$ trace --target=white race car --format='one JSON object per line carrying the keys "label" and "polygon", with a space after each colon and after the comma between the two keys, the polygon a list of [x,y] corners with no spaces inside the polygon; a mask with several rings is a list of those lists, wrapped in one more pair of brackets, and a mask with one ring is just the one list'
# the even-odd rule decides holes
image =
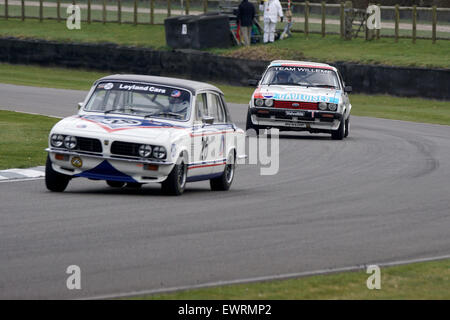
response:
{"label": "white race car", "polygon": [[232,123],[222,92],[214,86],[199,82],[163,77],[131,75],[114,75],[100,79],[94,83],[84,102],[80,103],[78,115],[66,118],[57,123],[50,132],[45,182],[50,191],[63,192],[71,179],[77,177],[83,177],[95,180],[105,180],[110,187],[121,187],[125,185],[132,187],[139,187],[145,183],[162,183],[162,188],[165,193],[178,195],[183,193],[186,182],[210,180],[211,190],[228,190],[233,182],[236,163],[245,158],[245,133]]}
{"label": "white race car", "polygon": [[352,91],[351,85],[346,87],[338,70],[330,65],[319,63],[296,61],[275,60],[270,63],[252,96],[249,106],[247,117],[246,130],[255,129],[258,134],[259,129],[276,128],[280,130],[305,131],[312,133],[330,133],[333,139],[341,140],[349,135],[349,127],[351,106],[347,93]]}

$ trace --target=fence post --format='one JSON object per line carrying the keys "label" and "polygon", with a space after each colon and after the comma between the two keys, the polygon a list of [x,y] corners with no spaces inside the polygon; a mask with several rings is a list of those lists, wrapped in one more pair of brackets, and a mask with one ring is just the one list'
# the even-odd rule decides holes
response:
{"label": "fence post", "polygon": [[153,26],[154,22],[154,0],[150,0],[150,22]]}
{"label": "fence post", "polygon": [[437,10],[436,6],[433,6],[432,9],[432,43],[435,44],[436,42],[436,35],[437,17]]}
{"label": "fence post", "polygon": [[88,24],[91,24],[91,0],[88,0],[88,4],[87,2],[88,8],[88,16],[87,20]]}
{"label": "fence post", "polygon": [[167,16],[170,17],[171,15],[171,0],[168,0],[167,3]]}
{"label": "fence post", "polygon": [[309,31],[309,1],[306,1],[305,4],[305,26],[304,30],[306,37],[308,37]]}
{"label": "fence post", "polygon": [[25,19],[25,4],[24,0],[21,0],[21,20],[24,21]]}
{"label": "fence post", "polygon": [[415,43],[416,43],[416,32],[417,24],[417,6],[415,5],[413,6],[412,23],[412,42]]}
{"label": "fence post", "polygon": [[340,5],[340,31],[341,37],[343,40],[344,36],[344,22],[345,24],[344,17],[344,2],[341,2]]}
{"label": "fence post", "polygon": [[[380,38],[380,29],[376,29],[376,39],[379,40]],[[378,8],[379,6],[380,12],[380,17],[381,15],[381,4],[377,4]],[[380,27],[381,29],[381,26]]]}
{"label": "fence post", "polygon": [[4,7],[5,13],[5,18],[7,21],[8,17],[8,0],[5,0],[5,9]]}
{"label": "fence post", "polygon": [[205,14],[208,10],[208,0],[203,0],[203,10]]}
{"label": "fence post", "polygon": [[185,10],[187,16],[188,14],[189,16],[190,4],[190,0],[186,0],[186,12]]}
{"label": "fence post", "polygon": [[39,22],[42,22],[43,20],[43,0],[40,0],[39,3]]}
{"label": "fence post", "polygon": [[321,4],[322,6],[322,29],[321,27],[322,31],[322,37],[325,37],[326,33],[326,28],[325,30],[326,26],[325,24],[326,20],[326,6],[324,1],[323,0]]}
{"label": "fence post", "polygon": [[395,42],[398,42],[399,38],[399,7],[398,3],[395,7]]}
{"label": "fence post", "polygon": [[102,23],[105,24],[106,22],[106,0],[103,0],[102,9]]}
{"label": "fence post", "polygon": [[138,0],[134,0],[133,18],[133,21],[134,25],[137,25],[137,14],[138,4]]}
{"label": "fence post", "polygon": [[117,0],[117,4],[118,18],[118,24],[121,24],[122,20],[121,19],[121,0]]}

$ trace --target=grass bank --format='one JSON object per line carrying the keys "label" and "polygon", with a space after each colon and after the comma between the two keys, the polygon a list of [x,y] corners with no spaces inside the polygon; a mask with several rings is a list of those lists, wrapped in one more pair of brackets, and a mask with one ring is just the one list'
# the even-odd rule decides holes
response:
{"label": "grass bank", "polygon": [[[342,40],[338,35],[328,35],[324,38],[317,34],[310,34],[307,39],[303,33],[294,33],[293,37],[282,41],[278,41],[273,44],[267,45],[280,49],[291,49],[287,51],[280,50],[280,58],[290,58],[289,54],[285,57],[285,52],[294,51],[302,53],[305,59],[325,62],[344,61],[405,66],[416,66],[450,68],[450,40],[443,40],[433,44],[428,40],[417,40],[416,44],[412,43],[411,39],[401,39],[396,44],[393,38],[382,38],[375,41],[366,41],[360,38],[349,41]],[[24,22],[17,19],[0,19],[0,36],[12,36],[20,38],[31,38],[62,41],[89,42],[108,42],[123,45],[132,45],[167,50],[164,27],[160,25],[137,25],[110,23],[105,24],[99,23],[83,23],[80,30],[67,30],[65,23],[51,20],[40,22],[36,20],[28,20]],[[214,49],[208,50],[214,53],[228,55],[239,48],[234,47],[229,49]],[[253,47],[256,52],[263,45],[257,45]]]}
{"label": "grass bank", "polygon": [[369,290],[366,285],[367,280],[370,275],[364,271],[339,273],[307,277],[278,281],[273,281],[224,286],[193,290],[182,291],[168,294],[162,294],[138,297],[133,299],[166,300],[213,300],[217,299],[232,300],[246,299],[253,300],[274,300],[335,299],[428,299],[450,299],[450,260],[444,260],[430,262],[409,264],[400,266],[381,268],[381,290]]}

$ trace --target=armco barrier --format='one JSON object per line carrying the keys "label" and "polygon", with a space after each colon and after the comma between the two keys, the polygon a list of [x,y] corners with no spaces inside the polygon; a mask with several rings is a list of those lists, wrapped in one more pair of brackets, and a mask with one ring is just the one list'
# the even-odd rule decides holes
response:
{"label": "armco barrier", "polygon": [[[114,72],[173,76],[203,81],[219,81],[234,84],[246,84],[248,79],[254,79],[261,75],[267,65],[268,61],[259,61],[229,58],[192,50],[168,51],[158,51],[146,48],[126,47],[109,44],[64,43],[39,40],[25,40],[13,38],[0,38],[0,62],[4,62],[16,64],[31,64],[48,65],[73,68],[93,69]],[[333,63],[341,72],[347,84],[353,86],[354,92],[372,94],[388,94],[407,97],[416,97],[433,98],[443,100],[450,100],[450,69],[435,69],[400,67],[376,65],[366,65],[343,62]]]}

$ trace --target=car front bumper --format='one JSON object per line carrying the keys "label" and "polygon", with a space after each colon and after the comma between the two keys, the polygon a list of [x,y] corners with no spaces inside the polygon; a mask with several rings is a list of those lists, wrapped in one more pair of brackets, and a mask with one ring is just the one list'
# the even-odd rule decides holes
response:
{"label": "car front bumper", "polygon": [[154,161],[150,160],[115,157],[98,154],[91,154],[83,152],[72,151],[47,148],[46,150],[49,154],[53,169],[58,172],[67,175],[75,177],[83,177],[95,180],[106,180],[139,183],[161,182],[165,180],[175,165],[171,162]]}
{"label": "car front bumper", "polygon": [[282,130],[303,131],[307,131],[321,133],[329,133],[334,130],[337,130],[343,117],[343,115],[337,112],[314,110],[283,109],[275,108],[260,108],[254,107],[249,109],[250,111],[252,123],[260,128],[269,128],[273,127]]}

